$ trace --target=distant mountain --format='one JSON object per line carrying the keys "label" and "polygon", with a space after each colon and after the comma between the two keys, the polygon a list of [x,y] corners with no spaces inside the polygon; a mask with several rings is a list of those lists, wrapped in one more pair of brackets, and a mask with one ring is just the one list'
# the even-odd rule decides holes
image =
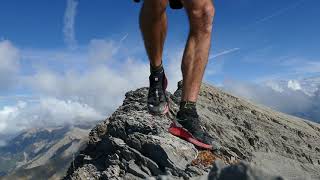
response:
{"label": "distant mountain", "polygon": [[0,148],[3,146],[5,146],[6,142],[11,139],[15,136],[17,135],[15,134],[4,134],[0,133]]}
{"label": "distant mountain", "polygon": [[0,179],[55,179],[59,179],[65,172],[66,167],[69,167],[71,161],[85,145],[88,139],[89,130],[98,122],[92,122],[79,125],[71,126],[65,126],[50,128],[42,128],[30,129],[25,131],[13,138],[4,146],[0,147]]}

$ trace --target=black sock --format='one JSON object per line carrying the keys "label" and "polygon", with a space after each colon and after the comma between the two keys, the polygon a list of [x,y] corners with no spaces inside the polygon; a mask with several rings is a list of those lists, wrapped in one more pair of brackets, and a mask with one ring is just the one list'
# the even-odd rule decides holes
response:
{"label": "black sock", "polygon": [[153,67],[150,63],[150,72],[151,74],[155,74],[162,73],[164,69],[163,68],[162,62],[159,66],[155,67]]}
{"label": "black sock", "polygon": [[[188,127],[191,128],[192,124],[189,123],[192,122],[188,120],[192,120],[193,118],[197,118],[199,117],[196,109],[196,102],[186,101],[181,101],[180,104],[180,108],[177,114],[177,118],[180,124],[181,124],[186,128],[188,129]],[[188,121],[186,121],[187,119]]]}
{"label": "black sock", "polygon": [[196,102],[188,101],[181,101],[180,104],[180,111],[185,111],[187,110],[196,111]]}

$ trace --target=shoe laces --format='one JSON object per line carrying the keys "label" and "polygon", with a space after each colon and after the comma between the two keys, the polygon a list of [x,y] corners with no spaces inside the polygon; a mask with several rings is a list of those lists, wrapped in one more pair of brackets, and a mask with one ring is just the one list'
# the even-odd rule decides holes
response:
{"label": "shoe laces", "polygon": [[150,84],[148,97],[150,98],[148,99],[152,99],[153,103],[156,104],[157,104],[164,101],[165,100],[163,86],[163,82],[164,74],[162,73],[158,73],[160,74],[151,74],[149,78]]}

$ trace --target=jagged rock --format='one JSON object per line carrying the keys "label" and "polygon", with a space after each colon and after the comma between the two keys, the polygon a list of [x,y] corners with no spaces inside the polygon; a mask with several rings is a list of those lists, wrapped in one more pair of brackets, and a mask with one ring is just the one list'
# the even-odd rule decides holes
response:
{"label": "jagged rock", "polygon": [[[247,179],[281,179],[281,177],[288,179],[320,179],[320,125],[275,111],[260,105],[255,105],[206,84],[202,84],[197,107],[201,120],[210,134],[218,138],[222,148],[218,154],[206,155],[216,162],[214,164],[199,157],[202,153],[189,143],[169,134],[167,130],[177,111],[180,98],[181,90],[177,90],[173,95],[168,93],[170,104],[170,114],[166,116],[153,116],[148,113],[146,105],[147,87],[128,92],[122,105],[106,120],[100,123],[91,131],[87,147],[73,162],[74,168],[70,167],[64,179],[87,179],[89,174],[92,179],[142,179],[146,178],[153,179],[207,179],[210,170],[210,178],[223,179],[238,176]],[[217,159],[221,159],[225,164],[233,164],[229,166],[219,165]]]}
{"label": "jagged rock", "polygon": [[90,164],[85,164],[84,166],[74,171],[76,172],[73,173],[73,177],[70,179],[93,179],[91,180],[95,179],[99,179],[101,175],[97,171],[96,167],[94,165]]}

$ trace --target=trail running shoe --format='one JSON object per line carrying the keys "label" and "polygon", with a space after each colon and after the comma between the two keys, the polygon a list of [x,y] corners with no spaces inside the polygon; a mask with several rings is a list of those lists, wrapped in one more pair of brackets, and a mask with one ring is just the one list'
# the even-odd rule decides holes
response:
{"label": "trail running shoe", "polygon": [[151,114],[157,115],[161,115],[166,114],[169,110],[167,97],[166,96],[167,80],[163,68],[160,72],[156,72],[152,73],[149,77],[149,87],[147,103],[148,109]]}
{"label": "trail running shoe", "polygon": [[219,150],[220,146],[216,139],[215,139],[207,133],[205,129],[201,124],[199,117],[196,110],[194,109],[188,109],[186,110],[181,110],[177,113],[176,120],[171,126],[169,130],[172,134],[177,136],[195,145],[200,148],[214,150]]}

